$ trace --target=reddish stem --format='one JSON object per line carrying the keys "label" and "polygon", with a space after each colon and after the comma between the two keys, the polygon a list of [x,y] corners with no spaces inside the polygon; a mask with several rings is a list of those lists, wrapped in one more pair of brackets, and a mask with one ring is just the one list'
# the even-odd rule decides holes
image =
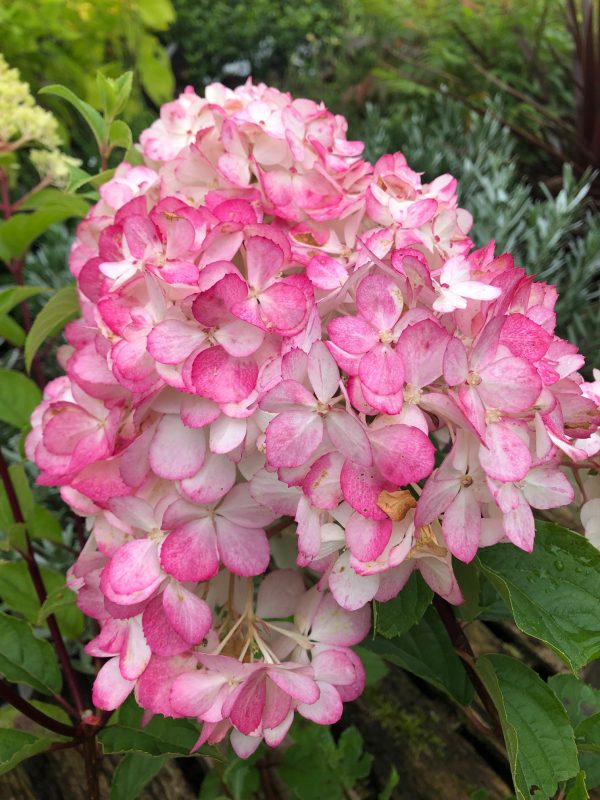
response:
{"label": "reddish stem", "polygon": [[60,722],[47,715],[32,705],[18,694],[6,681],[0,679],[0,697],[33,721],[51,731],[64,736],[73,737],[76,733],[75,727]]}
{"label": "reddish stem", "polygon": [[7,219],[11,216],[11,207],[7,176],[3,169],[0,168],[0,203],[4,218]]}
{"label": "reddish stem", "polygon": [[[47,622],[54,646],[79,717],[83,714],[84,708],[72,666],[56,620],[55,615],[48,615]],[[4,485],[11,510],[14,518],[17,523],[25,524],[25,519],[21,509],[15,489],[3,455],[0,449],[0,476]],[[43,604],[47,596],[40,569],[35,558],[35,553],[28,535],[26,533],[27,550],[21,553],[28,567],[30,575],[40,603]]]}

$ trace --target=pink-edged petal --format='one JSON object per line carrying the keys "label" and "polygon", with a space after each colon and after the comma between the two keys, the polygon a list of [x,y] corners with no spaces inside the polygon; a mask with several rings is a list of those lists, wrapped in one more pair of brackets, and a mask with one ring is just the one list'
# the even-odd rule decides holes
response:
{"label": "pink-edged petal", "polygon": [[527,552],[533,551],[535,532],[535,527],[533,515],[530,507],[523,495],[519,492],[519,501],[517,507],[508,512],[503,515],[503,529],[506,536],[513,544]]}
{"label": "pink-edged petal", "polygon": [[384,480],[374,467],[366,467],[346,461],[341,472],[340,479],[343,496],[350,506],[363,516],[378,520],[386,519],[385,513],[379,508],[377,501],[382,490],[394,488],[392,484]]}
{"label": "pink-edged petal", "polygon": [[282,279],[262,292],[259,299],[261,317],[268,330],[272,330],[283,335],[295,333],[306,317],[307,311],[307,301],[304,292],[299,288]]}
{"label": "pink-edged petal", "polygon": [[421,527],[432,522],[441,515],[455,498],[461,489],[459,478],[443,478],[436,472],[426,483],[418,500],[415,515],[415,526]]}
{"label": "pink-edged petal", "polygon": [[392,521],[388,518],[380,520],[367,519],[355,512],[347,522],[345,530],[347,544],[353,556],[362,562],[374,560],[382,553],[389,541],[392,530]]}
{"label": "pink-edged petal", "polygon": [[350,354],[364,354],[378,343],[378,334],[369,323],[359,317],[344,316],[336,318],[329,323],[327,328],[329,336],[333,343],[343,351]]}
{"label": "pink-edged petal", "polygon": [[298,410],[298,406],[303,406],[308,409],[312,409],[316,407],[316,402],[314,397],[302,384],[295,380],[286,379],[281,381],[264,395],[259,404],[262,410],[273,413]]}
{"label": "pink-edged petal", "polygon": [[343,704],[339,694],[335,688],[327,683],[319,682],[320,695],[318,700],[311,704],[300,703],[297,708],[298,712],[304,717],[319,724],[328,725],[333,724],[340,719],[343,711]]}
{"label": "pink-edged petal", "polygon": [[242,320],[232,320],[224,324],[221,324],[219,328],[215,333],[214,337],[225,350],[229,354],[236,357],[244,357],[249,356],[256,352],[260,347],[264,339],[264,331]]}
{"label": "pink-edged petal", "polygon": [[368,466],[372,465],[372,456],[370,443],[365,429],[358,419],[346,411],[338,410],[333,410],[325,416],[325,428],[331,441],[344,457],[361,465]]}
{"label": "pink-edged petal", "polygon": [[189,428],[185,426],[178,415],[167,414],[159,421],[150,449],[149,457],[152,470],[157,476],[170,480],[179,480],[193,476],[200,470],[204,463],[206,448],[206,438],[203,430]]}
{"label": "pink-edged petal", "polygon": [[122,675],[126,680],[135,680],[143,673],[151,657],[151,651],[145,638],[142,626],[141,616],[129,621],[128,628],[128,633],[125,648],[121,652],[119,663],[119,667]]}
{"label": "pink-edged petal", "polygon": [[268,674],[271,681],[289,696],[299,701],[308,703],[315,702],[319,696],[319,691],[312,676],[301,671],[307,668],[298,668],[286,669],[282,666],[269,669]]}
{"label": "pink-edged petal", "polygon": [[216,525],[219,553],[224,566],[236,575],[245,576],[253,576],[258,575],[266,571],[270,558],[270,550],[265,530],[245,528],[222,517],[217,517]]}
{"label": "pink-edged petal", "polygon": [[[115,592],[121,595],[132,597],[132,602],[139,602],[152,593],[163,577],[157,555],[156,543],[149,539],[138,539],[126,543],[114,555],[105,569],[106,578]],[[138,595],[133,599],[133,594]]]}
{"label": "pink-edged petal", "polygon": [[350,564],[350,554],[347,550],[337,559],[329,576],[329,587],[337,603],[344,609],[351,611],[359,610],[373,599],[379,587],[380,579],[378,575],[361,576],[356,573]]}
{"label": "pink-edged petal", "polygon": [[176,713],[186,716],[198,717],[202,718],[205,714],[217,700],[218,696],[226,682],[226,676],[218,672],[204,670],[184,673],[174,680],[170,695],[171,704]]}
{"label": "pink-edged petal", "polygon": [[352,646],[359,643],[367,634],[370,628],[371,612],[368,605],[356,611],[348,611],[340,607],[332,595],[325,595],[319,606],[311,627],[310,638],[315,641],[336,646]]}
{"label": "pink-edged petal", "polygon": [[193,395],[183,393],[181,403],[181,417],[183,424],[190,428],[202,428],[214,421],[220,416],[220,410],[218,405],[211,400]]}
{"label": "pink-edged petal", "polygon": [[323,438],[323,422],[321,417],[315,413],[303,410],[283,412],[269,423],[266,432],[266,453],[268,466],[279,467],[298,467],[305,463],[312,453],[317,449]]}
{"label": "pink-edged petal", "polygon": [[218,515],[245,527],[262,527],[272,522],[274,517],[273,512],[267,507],[263,506],[256,501],[251,494],[249,484],[237,484],[228,494],[218,508]]}
{"label": "pink-edged petal", "polygon": [[246,243],[246,261],[249,285],[254,289],[261,290],[283,269],[284,255],[280,247],[271,240],[261,236],[253,236]]}
{"label": "pink-edged petal", "polygon": [[523,359],[515,357],[508,357],[493,362],[479,373],[482,381],[478,388],[479,393],[488,407],[498,408],[510,413],[514,413],[526,410],[533,405],[541,392],[542,386],[541,380],[535,368]]}
{"label": "pink-edged petal", "polygon": [[241,401],[248,396],[255,387],[258,374],[258,367],[255,361],[249,358],[236,358],[229,355],[221,346],[215,346],[201,352],[193,362],[191,378],[194,388],[197,393],[218,403],[232,403]]}
{"label": "pink-edged petal", "polygon": [[518,435],[504,423],[495,423],[488,426],[486,432],[486,446],[481,446],[479,452],[479,458],[482,466],[488,476],[497,480],[506,482],[522,480],[527,474],[531,465],[531,455],[528,447]]}
{"label": "pink-edged petal", "polygon": [[[230,742],[233,750],[239,759],[246,759],[253,755],[260,745],[262,740],[260,736],[253,736],[245,735],[236,729],[232,729],[230,736]],[[293,712],[291,712],[289,722],[286,731],[287,732],[293,720]],[[266,731],[265,733],[265,741],[267,741]]]}
{"label": "pink-edged petal", "polygon": [[433,469],[435,449],[428,437],[419,429],[403,425],[391,425],[368,431],[373,450],[375,463],[383,476],[400,486],[404,486],[427,477]]}
{"label": "pink-edged petal", "polygon": [[219,561],[214,523],[211,518],[205,517],[186,524],[167,536],[162,545],[160,557],[164,570],[180,581],[201,581],[208,580],[218,572]]}
{"label": "pink-edged petal", "polygon": [[162,600],[164,611],[171,625],[181,638],[190,644],[198,644],[205,638],[212,625],[212,613],[206,602],[190,591],[171,581],[163,593]]}
{"label": "pink-edged petal", "polygon": [[258,592],[256,608],[256,615],[264,619],[270,619],[285,618],[294,614],[299,600],[305,592],[304,582],[301,574],[298,570],[287,569],[271,572],[262,579]]}
{"label": "pink-edged petal", "polygon": [[466,379],[469,371],[467,351],[461,340],[453,336],[448,342],[443,360],[443,370],[444,378],[450,387],[463,383]]}
{"label": "pink-edged petal", "polygon": [[380,274],[370,274],[361,280],[356,290],[356,305],[361,316],[365,319],[378,331],[390,331],[399,319],[403,306],[403,298],[399,287],[390,277]]}
{"label": "pink-edged petal", "polygon": [[574,490],[566,475],[554,466],[550,465],[542,465],[531,470],[524,481],[523,492],[528,504],[537,509],[547,509],[565,506],[572,502],[574,497]]}
{"label": "pink-edged petal", "polygon": [[468,563],[473,559],[479,546],[481,530],[481,510],[472,488],[463,488],[457,495],[445,511],[442,528],[446,542],[451,553],[463,562]]}
{"label": "pink-edged petal", "polygon": [[189,649],[190,644],[179,636],[170,623],[164,611],[163,606],[162,596],[158,595],[148,603],[143,613],[142,620],[143,630],[145,639],[153,653],[165,657],[176,655]]}
{"label": "pink-edged petal", "polygon": [[441,561],[435,558],[424,558],[417,561],[417,565],[424,579],[430,588],[453,605],[460,605],[464,600],[462,593],[454,575],[451,565],[445,561]]}
{"label": "pink-edged petal", "polygon": [[400,337],[396,349],[401,357],[404,368],[404,375],[406,383],[414,387],[419,388],[431,384],[443,373],[444,357],[449,339],[447,331],[438,324],[427,319],[405,328]]}
{"label": "pink-edged petal", "polygon": [[328,453],[316,460],[308,472],[302,484],[303,493],[309,497],[312,504],[318,508],[325,509],[332,509],[338,506],[342,498],[342,492],[340,482],[340,475],[344,460],[339,453]]}
{"label": "pink-edged petal", "polygon": [[98,673],[94,682],[92,694],[92,700],[95,707],[104,710],[111,711],[119,707],[129,695],[135,686],[135,681],[125,679],[121,674],[119,667],[119,659],[116,657],[106,662]]}
{"label": "pink-edged petal", "polygon": [[385,396],[397,393],[403,387],[404,379],[404,371],[401,358],[398,353],[389,346],[384,344],[378,344],[361,358],[358,372],[361,382],[369,389],[376,394]]}
{"label": "pink-edged petal", "polygon": [[308,358],[308,377],[318,400],[325,403],[329,401],[338,391],[339,379],[339,371],[336,363],[326,346],[322,341],[317,341],[312,346]]}
{"label": "pink-edged petal", "polygon": [[213,503],[225,496],[235,483],[236,477],[236,465],[225,455],[219,455],[208,453],[203,466],[196,475],[181,481],[181,488],[185,495],[196,503]]}
{"label": "pink-edged petal", "polygon": [[220,454],[225,454],[231,452],[243,442],[246,435],[247,427],[246,419],[232,418],[223,414],[216,420],[212,424],[210,429],[209,444],[210,449],[213,453]]}

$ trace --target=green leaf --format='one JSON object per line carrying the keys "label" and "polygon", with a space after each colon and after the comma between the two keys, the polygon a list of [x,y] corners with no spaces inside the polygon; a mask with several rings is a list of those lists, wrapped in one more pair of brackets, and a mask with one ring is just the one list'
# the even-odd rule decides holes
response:
{"label": "green leaf", "polygon": [[23,327],[10,317],[5,315],[0,315],[0,337],[17,347],[22,347],[26,338],[26,333]]}
{"label": "green leaf", "polygon": [[230,760],[223,773],[223,780],[228,788],[233,800],[252,800],[255,798],[260,786],[260,775],[258,770],[254,765],[252,760],[249,761],[236,758]]}
{"label": "green leaf", "polygon": [[21,429],[28,425],[32,412],[41,400],[41,392],[35,383],[24,374],[11,370],[0,368],[0,420]]}
{"label": "green leaf", "polygon": [[396,768],[392,766],[388,779],[385,786],[379,794],[377,800],[391,800],[392,795],[393,791],[398,784],[400,779]]}
{"label": "green leaf", "polygon": [[476,563],[472,562],[468,564],[453,558],[453,570],[464,598],[464,602],[456,608],[456,615],[462,620],[471,621],[477,618],[483,609],[480,600],[481,585],[480,576],[480,571]]}
{"label": "green leaf", "polygon": [[38,613],[38,623],[43,624],[49,615],[54,614],[66,608],[76,607],[76,594],[66,585],[58,587],[47,596]]}
{"label": "green leaf", "polygon": [[534,551],[528,554],[509,544],[502,544],[480,550],[479,561],[484,572],[500,593],[513,612],[515,621],[521,630],[545,642],[575,671],[600,655],[600,616],[597,611],[600,604],[600,553],[583,537],[557,525],[546,522],[538,522]]}
{"label": "green leaf", "polygon": [[421,677],[448,694],[459,703],[466,706],[471,702],[473,695],[473,688],[462,664],[437,613],[432,607],[428,608],[420,622],[403,635],[393,640],[387,640],[380,637],[362,644],[373,650],[386,660]]}
{"label": "green leaf", "polygon": [[600,690],[586,683],[569,673],[565,673],[552,676],[548,679],[548,683],[567,711],[571,724],[575,727],[583,720],[595,714],[600,712]]}
{"label": "green leaf", "polygon": [[567,789],[565,800],[589,800],[589,796],[586,785],[586,773],[582,769],[578,774]]}
{"label": "green leaf", "polygon": [[[199,736],[199,728],[189,721],[169,719],[156,715],[144,729],[120,723],[108,726],[99,734],[99,738],[106,753],[127,752],[139,752],[154,756],[188,756]],[[215,757],[214,751],[209,748],[201,748],[198,752]]]}
{"label": "green leaf", "polygon": [[24,731],[12,729],[0,728],[0,774],[3,774],[11,770],[22,761],[43,751],[55,741],[54,737],[46,736],[40,737]]}
{"label": "green leaf", "polygon": [[80,114],[84,119],[92,131],[99,147],[105,143],[107,138],[107,127],[105,122],[99,112],[86,102],[82,100],[73,92],[65,86],[58,84],[54,84],[43,87],[39,90],[39,94],[45,94],[57,96],[68,101]]}
{"label": "green leaf", "polygon": [[584,720],[576,726],[575,733],[578,748],[588,751],[595,753],[600,754],[600,713],[597,713]]}
{"label": "green leaf", "polygon": [[41,293],[51,291],[48,288],[39,286],[15,286],[3,287],[0,291],[0,315],[7,314],[21,302]]}
{"label": "green leaf", "polygon": [[69,182],[67,186],[67,191],[73,192],[86,185],[89,184],[97,188],[112,178],[115,172],[115,168],[107,169],[93,176],[77,167],[71,167]]}
{"label": "green leaf", "polygon": [[137,797],[150,780],[157,775],[167,758],[155,757],[141,753],[128,753],[121,759],[112,777],[110,793],[110,800],[132,800]]}
{"label": "green leaf", "polygon": [[[33,624],[38,624],[40,611],[40,605],[26,565],[23,561],[0,562],[0,596],[9,608],[23,614],[27,620]],[[82,635],[84,626],[83,614],[75,605],[66,604],[57,608],[56,613],[56,618],[62,634],[70,638],[77,639]],[[42,578],[48,596],[53,596],[55,592],[65,587],[65,575],[44,567],[40,567]]]}
{"label": "green leaf", "polygon": [[108,121],[112,121],[124,108],[129,98],[131,92],[133,75],[131,71],[125,73],[116,79],[108,77],[99,71],[97,74],[97,86],[98,92],[105,117]]}
{"label": "green leaf", "polygon": [[85,203],[85,209],[82,215],[73,205],[52,205],[40,208],[32,212],[24,212],[15,214],[9,219],[0,224],[0,254],[4,260],[8,260],[4,254],[8,254],[9,258],[23,258],[34,241],[52,225],[74,216],[83,216],[87,210],[89,204]]}
{"label": "green leaf", "polygon": [[27,527],[31,538],[46,540],[62,544],[61,526],[59,522],[53,514],[46,508],[36,503],[27,517]]}
{"label": "green leaf", "polygon": [[73,283],[59,290],[48,302],[37,316],[26,339],[25,348],[25,362],[27,370],[29,371],[36,352],[47,337],[57,334],[71,320],[77,316],[80,312],[77,290]]}
{"label": "green leaf", "polygon": [[408,631],[411,627],[420,621],[427,608],[431,603],[434,594],[418,572],[414,572],[398,596],[388,602],[378,605],[375,632],[389,638],[397,637]]}
{"label": "green leaf", "polygon": [[28,623],[0,612],[0,673],[11,682],[25,684],[45,694],[56,694],[61,691],[62,679],[54,651],[49,643],[36,637]]}
{"label": "green leaf", "polygon": [[121,120],[116,120],[111,123],[109,131],[109,142],[112,147],[121,147],[127,150],[131,147],[133,140],[131,130],[125,122]]}
{"label": "green leaf", "polygon": [[373,756],[363,752],[364,746],[362,737],[356,727],[352,726],[343,730],[338,742],[339,774],[343,785],[347,789],[353,788],[357,782],[370,774],[373,762]]}
{"label": "green leaf", "polygon": [[140,16],[145,27],[154,30],[166,30],[175,19],[175,13],[172,5],[169,0],[144,0],[138,4],[138,8]]}
{"label": "green leaf", "polygon": [[137,55],[137,68],[144,91],[157,106],[171,99],[174,89],[174,79],[168,55],[158,39],[154,35],[145,34],[138,40]]}
{"label": "green leaf", "polygon": [[579,766],[573,731],[565,710],[552,690],[537,674],[523,663],[504,655],[493,654],[481,656],[476,662],[477,670],[498,710],[507,748],[517,800],[530,800],[531,796],[546,800],[555,794],[559,783],[575,776],[579,770]]}
{"label": "green leaf", "polygon": [[[35,193],[24,202],[20,208],[23,210],[51,209],[63,212],[64,218],[85,216],[89,208],[89,204],[80,196],[55,188],[48,187],[41,190]],[[33,287],[22,287],[25,288],[35,288]]]}

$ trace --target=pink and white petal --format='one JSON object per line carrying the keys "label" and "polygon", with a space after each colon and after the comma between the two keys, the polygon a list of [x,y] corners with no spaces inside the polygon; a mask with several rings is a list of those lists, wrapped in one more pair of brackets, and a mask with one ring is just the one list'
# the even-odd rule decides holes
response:
{"label": "pink and white petal", "polygon": [[315,702],[319,696],[319,691],[313,677],[307,673],[313,671],[308,668],[296,668],[286,669],[282,664],[281,668],[276,666],[268,669],[268,675],[270,680],[284,692],[291,697],[301,702],[310,703]]}
{"label": "pink and white petal", "polygon": [[463,383],[467,378],[469,369],[467,352],[465,347],[461,340],[456,337],[451,337],[448,342],[443,360],[443,372],[446,383],[450,386],[454,386]]}
{"label": "pink and white petal", "polygon": [[274,619],[290,617],[294,614],[300,598],[305,592],[304,582],[301,574],[298,570],[290,569],[285,569],[272,572],[265,576],[261,582],[258,592],[256,608],[256,614],[263,619]]}
{"label": "pink and white petal", "polygon": [[305,463],[318,447],[323,437],[323,422],[321,417],[311,411],[300,410],[281,413],[269,423],[266,432],[266,455],[268,465],[272,467],[298,467]]}
{"label": "pink and white petal", "polygon": [[194,361],[191,372],[191,378],[195,391],[200,395],[208,398],[218,403],[233,403],[241,401],[249,395],[255,387],[258,374],[258,366],[252,358],[236,358],[229,355],[221,346],[215,346],[201,352]]}
{"label": "pink and white petal", "polygon": [[378,575],[358,575],[350,565],[350,554],[347,550],[337,559],[329,576],[329,587],[332,594],[339,605],[346,610],[353,611],[361,608],[370,602],[375,596],[380,584],[380,579]]}
{"label": "pink and white petal", "polygon": [[434,466],[434,460],[435,448],[429,439],[421,430],[403,425],[392,425],[379,428],[375,430],[371,428],[369,434],[375,462],[382,475],[399,486],[405,486],[409,484],[426,478],[431,472]]}
{"label": "pink and white petal", "polygon": [[[263,732],[265,742],[268,746],[273,747],[279,746],[287,734],[293,722],[294,716],[294,711],[290,710],[288,714],[282,722],[277,726],[273,728],[265,728]],[[237,735],[241,736],[238,731],[234,731],[231,736]],[[238,751],[235,747],[232,741],[232,746],[238,755],[240,755]]]}
{"label": "pink and white petal", "polygon": [[202,718],[207,710],[217,701],[219,694],[227,680],[226,676],[220,673],[208,670],[192,671],[182,674],[175,680],[171,689],[170,698],[171,704],[176,713],[185,716],[198,717]]}
{"label": "pink and white petal", "polygon": [[281,381],[266,393],[261,400],[259,404],[260,408],[264,411],[275,413],[298,410],[298,405],[307,409],[312,409],[316,408],[316,402],[313,394],[306,389],[301,383],[295,380],[287,379]]}
{"label": "pink and white petal", "polygon": [[147,532],[153,530],[157,525],[154,509],[146,500],[132,496],[124,497],[115,498],[108,503],[108,508],[116,517],[123,530],[128,530],[125,526],[129,526]]}
{"label": "pink and white petal", "polygon": [[503,530],[506,537],[518,547],[527,552],[533,551],[535,532],[535,527],[533,515],[531,509],[524,496],[520,492],[520,497],[518,506],[507,513],[503,514]]}
{"label": "pink and white petal", "polygon": [[502,290],[498,287],[492,286],[479,281],[462,281],[453,285],[452,290],[461,297],[485,301],[490,301],[496,299],[502,294]]}
{"label": "pink and white petal", "polygon": [[192,645],[199,644],[206,636],[212,625],[212,613],[206,602],[193,593],[171,580],[167,585],[162,596],[162,602],[165,613],[172,627],[183,640]]}
{"label": "pink and white petal", "polygon": [[269,508],[260,504],[252,497],[249,485],[245,483],[236,485],[228,494],[219,507],[217,512],[220,517],[226,517],[229,521],[245,527],[262,527],[274,521],[274,514]]}
{"label": "pink and white petal", "polygon": [[327,328],[329,336],[333,343],[339,348],[349,354],[362,354],[367,352],[379,342],[378,332],[367,322],[360,317],[345,316],[336,318],[329,323]]}
{"label": "pink and white petal", "polygon": [[425,581],[432,590],[453,605],[460,605],[464,600],[462,593],[455,577],[450,563],[433,558],[417,559],[417,566],[421,573]]}
{"label": "pink and white petal", "polygon": [[236,479],[236,464],[225,455],[208,453],[202,468],[192,477],[182,480],[180,485],[183,492],[189,499],[199,504],[213,503],[225,496],[235,483]]}
{"label": "pink and white petal", "polygon": [[481,511],[473,490],[469,488],[463,488],[453,500],[445,511],[442,528],[445,540],[450,551],[455,557],[466,563],[470,562],[476,554],[479,546],[481,530]]}
{"label": "pink and white petal", "polygon": [[220,325],[214,336],[215,340],[223,347],[226,352],[235,357],[243,357],[250,356],[258,350],[263,342],[265,336],[264,331],[242,320],[233,320]]}
{"label": "pink and white petal", "polygon": [[356,295],[356,303],[359,314],[372,325],[376,331],[390,331],[399,319],[403,306],[403,299],[401,291],[396,282],[386,275],[380,274],[370,274],[363,278],[357,286]]}
{"label": "pink and white petal", "polygon": [[520,481],[527,475],[531,465],[531,456],[529,448],[517,434],[508,425],[501,423],[489,424],[486,431],[486,446],[482,445],[479,450],[479,459],[482,466],[488,476],[494,479],[505,482]]}
{"label": "pink and white petal", "polygon": [[340,474],[345,460],[340,453],[328,453],[316,460],[307,473],[302,485],[303,492],[310,500],[313,505],[321,509],[333,509],[337,507],[343,498],[340,482]]}
{"label": "pink and white petal", "polygon": [[376,394],[386,396],[395,394],[403,388],[404,380],[404,372],[402,360],[398,353],[389,346],[384,344],[378,344],[362,357],[360,362],[358,375],[362,383],[372,392]]}
{"label": "pink and white petal", "polygon": [[523,493],[528,503],[536,509],[546,509],[566,506],[574,500],[574,490],[566,475],[553,465],[544,465],[535,468],[530,471],[524,481]]}
{"label": "pink and white petal", "polygon": [[267,329],[284,335],[298,332],[298,326],[302,324],[306,317],[308,309],[306,297],[303,290],[282,279],[260,293],[259,301],[261,317]]}
{"label": "pink and white petal", "polygon": [[308,376],[315,394],[318,400],[324,403],[328,402],[338,391],[339,383],[339,371],[336,362],[323,341],[317,341],[312,346],[308,356]]}
{"label": "pink and white petal", "polygon": [[247,423],[245,419],[233,418],[223,414],[212,423],[210,428],[209,445],[211,452],[218,454],[225,454],[230,452],[240,445],[245,439],[247,428]]}
{"label": "pink and white petal", "polygon": [[[245,760],[255,753],[262,741],[261,736],[250,736],[242,733],[234,728],[231,732],[230,737],[231,746],[238,758]],[[286,730],[286,734],[293,720],[293,712],[290,712],[290,722]],[[265,741],[267,741],[266,731],[265,733]]]}
{"label": "pink and white petal", "polygon": [[386,518],[385,513],[379,508],[377,501],[382,490],[394,488],[392,484],[383,479],[377,469],[372,467],[366,467],[346,461],[343,466],[340,476],[340,480],[343,496],[350,506],[364,516],[376,520],[382,520]]}
{"label": "pink and white petal", "polygon": [[252,236],[246,243],[246,262],[249,284],[256,289],[260,290],[267,285],[282,269],[284,261],[284,254],[280,247],[271,240],[261,236]]}
{"label": "pink and white petal", "polygon": [[245,528],[222,517],[217,517],[216,525],[219,553],[224,566],[234,574],[247,577],[261,574],[266,571],[270,560],[270,552],[268,540],[264,530]]}
{"label": "pink and white petal", "polygon": [[115,657],[106,662],[101,668],[95,679],[92,692],[92,700],[95,707],[104,710],[111,711],[121,706],[133,689],[135,685],[135,680],[126,680],[121,674],[119,667],[119,658]]}
{"label": "pink and white petal", "polygon": [[399,338],[396,349],[402,360],[404,367],[404,376],[406,383],[416,388],[420,388],[431,384],[442,375],[449,336],[446,330],[432,320],[427,319],[406,327]]}
{"label": "pink and white petal", "polygon": [[537,370],[529,363],[523,359],[516,357],[506,357],[493,362],[479,372],[482,381],[478,388],[481,398],[488,407],[497,408],[509,413],[515,413],[527,410],[534,404],[542,389],[542,384]]}
{"label": "pink and white petal", "polygon": [[389,541],[392,530],[392,523],[389,518],[378,520],[368,519],[355,512],[347,522],[345,530],[346,542],[353,556],[359,560],[365,562],[374,560],[382,553]]}
{"label": "pink and white petal", "polygon": [[221,413],[219,407],[214,401],[201,397],[189,394],[182,394],[180,415],[183,423],[190,428],[201,428],[215,421]]}
{"label": "pink and white petal", "polygon": [[169,622],[163,608],[162,595],[157,595],[147,604],[142,616],[143,631],[145,639],[153,654],[168,657],[182,653],[189,649],[190,644],[180,637]]}
{"label": "pink and white petal", "polygon": [[135,680],[143,673],[151,657],[151,651],[145,638],[142,626],[142,622],[141,615],[130,620],[128,624],[128,633],[125,647],[121,652],[119,662],[119,666],[122,676],[128,680]]}
{"label": "pink and white petal", "polygon": [[210,517],[204,517],[188,523],[179,528],[167,536],[162,545],[160,554],[161,564],[165,571],[180,581],[202,581],[210,579],[218,572],[219,561],[216,536],[214,523]]}
{"label": "pink and white petal", "polygon": [[312,623],[310,635],[311,640],[321,643],[337,646],[352,646],[362,641],[369,631],[371,622],[371,611],[368,605],[356,611],[347,611],[338,604],[333,596],[328,594],[324,596],[318,608]]}
{"label": "pink and white petal", "polygon": [[329,437],[334,445],[339,450],[343,457],[361,465],[368,466],[372,465],[372,457],[371,448],[366,430],[356,417],[346,411],[334,409],[325,416],[325,428]]}
{"label": "pink and white petal", "polygon": [[328,683],[318,682],[320,693],[319,699],[315,702],[311,704],[301,703],[297,706],[297,710],[303,717],[319,724],[328,725],[333,724],[340,720],[343,710],[343,703],[337,690]]}
{"label": "pink and white petal", "polygon": [[[150,595],[157,584],[163,577],[161,568],[158,560],[156,543],[149,539],[138,539],[125,543],[113,556],[105,568],[104,573],[114,592],[124,596],[132,596],[139,593]],[[144,597],[137,596],[132,602],[140,602]]]}
{"label": "pink and white petal", "polygon": [[203,429],[195,429],[185,426],[178,415],[172,414],[167,414],[159,421],[149,452],[149,459],[150,465],[155,475],[170,480],[181,480],[195,475],[202,467],[205,459],[206,445],[206,437]]}

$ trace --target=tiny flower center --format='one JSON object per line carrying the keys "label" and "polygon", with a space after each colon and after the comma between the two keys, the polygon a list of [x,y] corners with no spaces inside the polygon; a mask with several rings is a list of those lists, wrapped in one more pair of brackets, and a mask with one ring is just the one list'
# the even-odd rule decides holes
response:
{"label": "tiny flower center", "polygon": [[408,404],[418,405],[421,399],[423,393],[422,390],[409,384],[405,388],[403,393],[404,397],[404,402]]}
{"label": "tiny flower center", "polygon": [[481,384],[482,380],[479,374],[474,371],[469,371],[467,378],[467,383],[471,386],[477,386]]}
{"label": "tiny flower center", "polygon": [[317,406],[317,412],[318,414],[323,415],[327,414],[330,409],[330,405],[321,401],[318,401]]}
{"label": "tiny flower center", "polygon": [[485,420],[487,424],[500,422],[502,418],[501,410],[492,408],[487,410],[486,409]]}
{"label": "tiny flower center", "polygon": [[472,485],[473,484],[473,480],[472,476],[468,475],[466,475],[462,478],[461,483],[463,487],[468,487]]}
{"label": "tiny flower center", "polygon": [[391,331],[388,330],[384,331],[379,331],[379,341],[384,344],[388,344],[392,342],[394,337]]}

